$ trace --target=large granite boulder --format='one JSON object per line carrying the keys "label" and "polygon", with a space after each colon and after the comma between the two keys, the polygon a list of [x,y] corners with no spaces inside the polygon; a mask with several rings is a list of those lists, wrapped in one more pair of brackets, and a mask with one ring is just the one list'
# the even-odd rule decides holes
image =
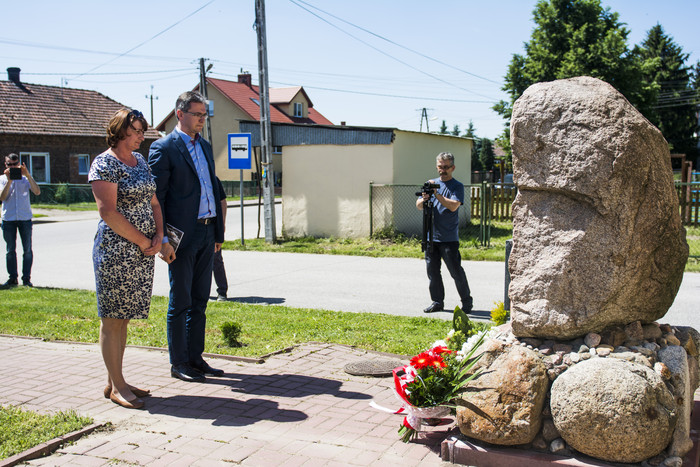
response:
{"label": "large granite boulder", "polygon": [[624,325],[638,320],[645,324],[664,316],[674,299],[681,282],[688,249],[679,215],[678,200],[673,185],[668,146],[658,129],[651,124],[612,86],[589,76],[534,84],[515,102],[511,125],[514,177],[519,191],[513,206],[514,220],[513,247],[509,262],[511,281],[509,290],[513,332],[518,336],[566,339],[584,335],[612,325]]}
{"label": "large granite boulder", "polygon": [[563,439],[572,447],[582,453],[611,462],[635,463],[657,455],[667,446],[673,434],[677,418],[677,406],[673,396],[665,385],[661,376],[645,366],[619,359],[593,358],[577,364],[566,371],[555,380],[551,388],[550,405],[553,421]]}
{"label": "large granite boulder", "polygon": [[489,345],[485,347],[490,350],[485,357],[489,362],[480,375],[470,384],[457,402],[457,424],[464,435],[483,441],[500,445],[514,445],[531,443],[540,430],[542,422],[542,412],[549,382],[545,366],[534,351],[518,346]]}

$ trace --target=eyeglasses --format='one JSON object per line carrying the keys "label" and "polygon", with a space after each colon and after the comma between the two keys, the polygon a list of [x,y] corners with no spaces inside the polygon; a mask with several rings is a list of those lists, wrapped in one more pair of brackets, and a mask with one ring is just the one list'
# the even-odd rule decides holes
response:
{"label": "eyeglasses", "polygon": [[16,161],[6,161],[5,164],[6,167],[13,167],[21,165],[19,160]]}
{"label": "eyeglasses", "polygon": [[197,118],[198,119],[202,119],[207,117],[208,115],[205,113],[195,113],[187,111],[184,111],[184,112],[193,116]]}
{"label": "eyeglasses", "polygon": [[140,136],[144,136],[146,130],[142,129],[136,129],[133,125],[129,125],[132,130],[138,135]]}
{"label": "eyeglasses", "polygon": [[140,111],[133,109],[129,112],[128,116],[133,116],[135,120],[136,119],[142,119],[144,118],[143,114]]}
{"label": "eyeglasses", "polygon": [[452,165],[438,165],[437,168],[440,169],[446,170],[453,167]]}

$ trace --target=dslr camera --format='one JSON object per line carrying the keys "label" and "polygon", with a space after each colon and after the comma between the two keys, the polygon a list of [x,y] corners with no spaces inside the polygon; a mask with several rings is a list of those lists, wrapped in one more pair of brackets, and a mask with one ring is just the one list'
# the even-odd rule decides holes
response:
{"label": "dslr camera", "polygon": [[430,182],[425,182],[422,186],[420,191],[415,193],[415,196],[422,196],[423,194],[427,194],[432,195],[436,189],[437,189],[441,186],[439,184],[435,184]]}
{"label": "dslr camera", "polygon": [[9,170],[9,179],[12,180],[18,180],[22,179],[22,169],[19,167],[10,167]]}

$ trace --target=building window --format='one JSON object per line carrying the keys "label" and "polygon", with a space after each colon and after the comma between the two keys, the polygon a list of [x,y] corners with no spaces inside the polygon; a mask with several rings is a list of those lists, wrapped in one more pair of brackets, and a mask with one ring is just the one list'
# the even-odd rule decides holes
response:
{"label": "building window", "polygon": [[294,103],[294,117],[302,117],[303,115],[303,103]]}
{"label": "building window", "polygon": [[282,146],[272,146],[272,153],[275,154],[282,154]]}
{"label": "building window", "polygon": [[50,172],[49,153],[40,153],[24,152],[20,154],[21,160],[27,167],[34,180],[38,183],[50,183]]}
{"label": "building window", "polygon": [[87,175],[89,170],[90,163],[89,159],[90,159],[89,155],[77,155],[78,161],[78,174],[81,175]]}

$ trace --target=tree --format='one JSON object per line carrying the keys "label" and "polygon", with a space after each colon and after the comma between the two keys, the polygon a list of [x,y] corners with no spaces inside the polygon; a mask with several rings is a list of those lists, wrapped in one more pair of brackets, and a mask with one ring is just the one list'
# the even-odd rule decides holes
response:
{"label": "tree", "polygon": [[463,136],[469,138],[475,138],[475,128],[473,124],[472,120],[470,120],[467,128]]}
{"label": "tree", "polygon": [[451,134],[455,136],[459,136],[460,134],[459,124],[455,124],[451,133]]}
{"label": "tree", "polygon": [[514,54],[508,68],[503,89],[510,95],[510,101],[500,101],[493,108],[509,122],[514,102],[530,85],[539,82],[585,75],[601,79],[611,84],[639,108],[648,108],[653,96],[652,90],[639,80],[639,61],[628,51],[627,38],[629,31],[618,21],[619,15],[601,7],[600,0],[538,0],[533,13],[535,25],[530,41],[525,44],[525,55]]}
{"label": "tree", "polygon": [[494,161],[495,160],[494,155],[493,146],[491,140],[482,137],[480,150],[479,155],[479,159],[484,170],[488,171],[493,169]]}
{"label": "tree", "polygon": [[645,115],[651,122],[659,128],[669,144],[672,152],[685,153],[694,159],[697,149],[697,140],[695,133],[697,124],[696,109],[697,100],[693,83],[692,68],[685,65],[689,55],[682,52],[682,48],[674,42],[672,38],[665,33],[661,25],[657,24],[648,32],[645,40],[632,51],[634,55],[643,65],[641,79],[647,83],[653,85],[655,92],[653,104]]}
{"label": "tree", "polygon": [[445,120],[443,120],[439,130],[439,134],[447,134],[448,132],[448,130],[447,125]]}

